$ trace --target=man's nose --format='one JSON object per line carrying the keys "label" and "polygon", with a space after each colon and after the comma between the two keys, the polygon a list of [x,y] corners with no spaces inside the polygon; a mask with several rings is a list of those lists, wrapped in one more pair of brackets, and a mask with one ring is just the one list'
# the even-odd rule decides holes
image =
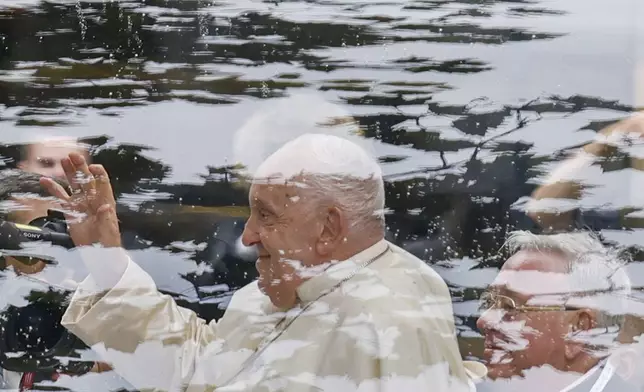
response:
{"label": "man's nose", "polygon": [[50,176],[58,179],[66,179],[66,175],[62,166],[63,165],[58,164],[53,168],[50,174]]}
{"label": "man's nose", "polygon": [[248,247],[253,246],[259,243],[260,241],[259,233],[251,227],[248,222],[247,222],[244,228],[244,230],[242,234],[242,243],[243,245]]}
{"label": "man's nose", "polygon": [[476,325],[479,330],[482,331],[493,329],[503,320],[504,311],[500,309],[486,309],[477,320]]}

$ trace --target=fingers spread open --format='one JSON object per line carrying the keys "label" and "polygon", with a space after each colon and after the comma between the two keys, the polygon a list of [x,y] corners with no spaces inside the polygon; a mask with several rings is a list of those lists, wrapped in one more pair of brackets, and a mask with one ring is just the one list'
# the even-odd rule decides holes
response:
{"label": "fingers spread open", "polygon": [[73,193],[80,191],[80,186],[75,182],[76,171],[74,165],[68,157],[64,157],[66,158],[61,159],[61,165],[63,169],[68,183]]}
{"label": "fingers spread open", "polygon": [[93,175],[90,171],[85,158],[81,154],[77,153],[70,153],[69,158],[71,163],[74,168],[74,174],[73,183],[77,185],[87,196],[93,195],[95,187],[95,180]]}
{"label": "fingers spread open", "polygon": [[99,198],[98,202],[102,204],[113,204],[115,203],[113,191],[111,184],[110,179],[107,172],[102,165],[94,164],[89,166],[89,171],[95,179],[95,184],[96,192]]}

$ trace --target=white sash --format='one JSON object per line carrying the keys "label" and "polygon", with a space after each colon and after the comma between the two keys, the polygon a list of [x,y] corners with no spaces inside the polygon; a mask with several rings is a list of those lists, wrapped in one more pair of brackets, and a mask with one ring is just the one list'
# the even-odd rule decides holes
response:
{"label": "white sash", "polygon": [[[593,385],[589,392],[602,392],[606,386],[609,380],[611,379],[615,372],[615,368],[611,365],[609,361],[606,361],[601,373],[598,378]],[[590,377],[602,367],[600,366],[596,366],[589,372],[584,375],[567,387],[561,390],[560,392],[570,392]]]}

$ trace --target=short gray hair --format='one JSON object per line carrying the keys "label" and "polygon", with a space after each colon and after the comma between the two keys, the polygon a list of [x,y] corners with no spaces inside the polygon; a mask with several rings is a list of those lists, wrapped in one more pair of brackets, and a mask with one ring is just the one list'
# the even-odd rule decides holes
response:
{"label": "short gray hair", "polygon": [[[565,272],[569,274],[570,284],[573,292],[605,291],[609,296],[590,296],[588,301],[583,302],[588,303],[591,308],[598,310],[598,327],[603,328],[617,326],[621,329],[624,324],[627,311],[627,297],[631,292],[631,283],[624,266],[627,261],[624,256],[617,251],[604,246],[596,236],[586,232],[566,233],[546,235],[538,235],[525,231],[516,231],[510,233],[504,246],[513,254],[521,250],[531,250],[562,253],[567,261]],[[602,303],[607,297],[609,301],[607,305]]]}
{"label": "short gray hair", "polygon": [[319,175],[308,175],[305,183],[310,184],[318,202],[325,200],[338,206],[347,216],[352,229],[362,230],[372,227],[384,230],[384,218],[385,204],[384,185],[382,178],[364,179],[347,177],[341,178]]}
{"label": "short gray hair", "polygon": [[344,211],[351,223],[352,229],[361,230],[371,227],[375,223],[379,229],[384,229],[385,196],[384,183],[381,169],[377,161],[360,146],[347,138],[331,135],[310,133],[298,137],[285,144],[262,163],[254,175],[254,181],[259,182],[266,180],[297,184],[310,190],[313,196],[312,202],[321,204],[332,203]]}

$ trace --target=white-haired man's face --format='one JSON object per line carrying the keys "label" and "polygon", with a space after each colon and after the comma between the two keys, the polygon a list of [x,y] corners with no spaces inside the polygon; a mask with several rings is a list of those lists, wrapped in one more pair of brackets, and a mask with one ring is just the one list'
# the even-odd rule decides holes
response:
{"label": "white-haired man's face", "polygon": [[251,214],[245,228],[242,238],[243,243],[247,246],[257,246],[259,257],[256,264],[259,275],[259,287],[271,300],[274,305],[280,308],[289,308],[297,302],[296,288],[315,272],[311,268],[327,261],[340,244],[346,233],[346,219],[340,210],[330,205],[321,205],[312,195],[311,190],[299,186],[279,184],[255,184],[250,187],[250,200]]}
{"label": "white-haired man's face", "polygon": [[[242,237],[242,242],[247,246],[256,246],[260,257],[256,264],[259,274],[259,287],[278,308],[290,308],[297,300],[296,289],[303,281],[320,272],[320,265],[336,260],[344,260],[370,244],[364,238],[348,240],[349,231],[356,232],[349,223],[356,223],[349,208],[362,208],[355,203],[350,207],[338,200],[353,192],[365,192],[360,188],[349,190],[352,181],[371,181],[375,178],[381,178],[378,163],[356,144],[340,137],[318,134],[305,134],[287,143],[265,160],[253,174],[253,181],[249,196],[251,213]],[[322,183],[346,181],[343,191],[333,191]],[[372,195],[366,193],[364,199],[366,204]],[[378,235],[374,234],[373,240],[379,240]],[[359,233],[365,236],[374,233]]]}
{"label": "white-haired man's face", "polygon": [[[573,337],[577,333],[583,333],[596,327],[597,312],[588,308],[574,306],[566,300],[566,294],[571,292],[570,275],[565,272],[566,260],[564,256],[554,252],[529,250],[523,250],[516,253],[505,262],[499,274],[489,288],[489,296],[483,305],[483,312],[477,322],[478,327],[485,337],[485,356],[491,378],[508,378],[523,374],[528,369],[549,365],[560,371],[566,371],[574,365],[584,368],[582,355],[585,345]],[[581,371],[586,372],[593,364],[588,362],[588,368]]]}

